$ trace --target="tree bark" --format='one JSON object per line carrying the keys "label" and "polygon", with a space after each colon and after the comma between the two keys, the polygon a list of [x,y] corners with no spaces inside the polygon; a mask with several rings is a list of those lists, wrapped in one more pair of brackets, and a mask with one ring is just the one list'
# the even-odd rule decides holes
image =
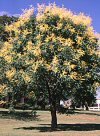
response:
{"label": "tree bark", "polygon": [[89,103],[85,102],[85,107],[88,112],[89,109],[88,104]]}
{"label": "tree bark", "polygon": [[53,97],[51,92],[53,91],[50,90],[49,83],[47,78],[45,78],[47,86],[47,88],[49,96],[49,101],[51,113],[51,128],[53,129],[57,128],[57,121],[56,108],[56,101],[54,95]]}
{"label": "tree bark", "polygon": [[57,119],[56,110],[56,106],[57,105],[53,104],[51,106],[51,128],[53,129],[57,128]]}
{"label": "tree bark", "polygon": [[24,95],[21,99],[21,103],[24,104],[25,102],[25,100]]}

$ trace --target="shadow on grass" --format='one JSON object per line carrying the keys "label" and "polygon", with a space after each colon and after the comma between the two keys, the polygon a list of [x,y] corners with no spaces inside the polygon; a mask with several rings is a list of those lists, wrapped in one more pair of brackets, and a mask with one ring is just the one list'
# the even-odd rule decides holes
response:
{"label": "shadow on grass", "polygon": [[95,116],[93,115],[97,116],[100,116],[100,111],[87,111],[81,110],[75,109],[77,110],[70,109],[66,110],[65,108],[62,113],[62,111],[60,112],[59,110],[58,113],[59,114],[71,115],[80,114],[92,115]]}
{"label": "shadow on grass", "polygon": [[15,111],[14,113],[10,113],[7,111],[0,111],[0,118],[7,119],[14,119],[19,120],[28,121],[37,120],[35,121],[41,120],[37,117],[40,115],[37,115],[35,116],[30,113],[32,112],[22,111]]}
{"label": "shadow on grass", "polygon": [[14,128],[16,129],[31,130],[37,130],[41,132],[45,132],[60,131],[89,131],[100,130],[100,124],[90,124],[86,123],[88,124],[58,124],[58,127],[55,129],[51,129],[51,128],[50,124],[39,124],[42,126],[36,127],[26,127]]}
{"label": "shadow on grass", "polygon": [[82,114],[91,115],[100,116],[100,112],[95,112],[91,111],[93,112],[89,111],[79,111],[77,110],[73,113],[76,114]]}

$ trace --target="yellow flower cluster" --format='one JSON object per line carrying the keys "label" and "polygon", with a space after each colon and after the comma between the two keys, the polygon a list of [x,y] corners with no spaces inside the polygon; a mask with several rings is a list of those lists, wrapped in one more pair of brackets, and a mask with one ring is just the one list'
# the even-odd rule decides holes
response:
{"label": "yellow flower cluster", "polygon": [[74,64],[72,64],[68,61],[64,61],[64,66],[66,66],[70,69],[68,70],[75,69],[76,65]]}
{"label": "yellow flower cluster", "polygon": [[6,73],[6,77],[10,80],[13,78],[16,72],[16,70],[17,69],[13,68],[12,69],[7,71]]}
{"label": "yellow flower cluster", "polygon": [[0,83],[0,93],[2,93],[7,86],[6,84],[1,85]]}
{"label": "yellow flower cluster", "polygon": [[57,57],[58,56],[54,56],[53,60],[52,61],[52,65],[58,65],[59,61]]}
{"label": "yellow flower cluster", "polygon": [[33,51],[34,55],[39,57],[41,54],[41,50],[39,46],[35,46],[37,47],[34,47]]}
{"label": "yellow flower cluster", "polygon": [[44,58],[39,58],[41,59],[36,61],[36,63],[34,60],[32,67],[33,71],[36,72],[40,66],[43,66],[45,62],[43,59]]}
{"label": "yellow flower cluster", "polygon": [[80,15],[73,15],[72,19],[75,24],[82,24],[88,26],[90,26],[92,21],[90,17],[86,16],[82,13],[78,14]]}
{"label": "yellow flower cluster", "polygon": [[29,21],[31,15],[32,17],[34,10],[33,6],[32,8],[23,10],[23,14],[19,17],[18,21],[11,24],[12,25],[7,25],[5,30],[8,31],[14,31],[19,34],[20,32],[18,28],[19,28],[25,24],[25,23]]}
{"label": "yellow flower cluster", "polygon": [[71,69],[75,69],[76,67],[76,65],[74,64],[72,64],[70,65]]}
{"label": "yellow flower cluster", "polygon": [[88,36],[93,38],[96,37],[94,31],[93,27],[89,26],[91,27],[87,27],[87,34]]}
{"label": "yellow flower cluster", "polygon": [[96,90],[100,85],[100,83],[95,81],[93,85]]}
{"label": "yellow flower cluster", "polygon": [[24,75],[22,75],[25,81],[26,82],[30,82],[31,80],[31,78],[26,74]]}
{"label": "yellow flower cluster", "polygon": [[29,75],[27,73],[26,75],[26,71],[25,73],[21,68],[20,72],[25,82],[30,82],[31,79]]}
{"label": "yellow flower cluster", "polygon": [[9,63],[13,62],[12,61],[12,56],[11,55],[8,55],[4,56],[4,59]]}
{"label": "yellow flower cluster", "polygon": [[76,49],[76,53],[75,58],[78,59],[82,56],[84,56],[85,52],[81,49]]}
{"label": "yellow flower cluster", "polygon": [[69,38],[67,39],[66,39],[64,44],[62,45],[71,46],[72,46],[74,42]]}
{"label": "yellow flower cluster", "polygon": [[76,24],[83,24],[87,26],[87,25],[90,26],[91,24],[91,18],[86,16],[82,13],[81,13],[78,15],[74,15],[71,11],[66,9],[66,8],[63,7],[61,8],[57,6],[56,6],[55,2],[54,4],[49,4],[49,6],[42,5],[38,5],[38,11],[37,20],[45,19],[46,15],[45,17],[45,14],[53,15],[54,16],[59,15],[60,18],[62,19],[62,18],[66,19],[70,19]]}
{"label": "yellow flower cluster", "polygon": [[[56,42],[57,39],[56,38],[55,34],[53,33],[49,35],[48,34],[45,40],[45,42],[50,42],[51,41]],[[58,40],[59,40],[59,39],[58,38]]]}
{"label": "yellow flower cluster", "polygon": [[32,92],[29,92],[28,97],[29,98],[35,97],[35,95],[34,91],[30,91]]}
{"label": "yellow flower cluster", "polygon": [[[68,20],[68,19],[72,20],[73,23],[77,25],[83,24],[83,25],[87,26],[87,31],[86,33],[91,37],[95,37],[93,28],[91,26],[92,19],[88,16],[86,16],[82,13],[78,14],[80,15],[74,14],[69,10],[65,9],[67,8],[61,7],[61,8],[57,6],[56,6],[55,2],[54,4],[50,4],[47,6],[43,5],[45,4],[41,5],[38,5],[38,13],[36,17],[37,21],[45,20],[48,16],[54,16],[58,15],[60,18],[60,20],[61,21],[57,22],[57,28],[61,29],[62,27],[62,25],[61,20],[63,19]],[[49,29],[48,25],[44,24],[41,27],[40,25],[40,29],[44,31],[47,31]],[[72,33],[75,33],[75,29],[71,26],[70,25],[66,25],[65,29],[69,29]],[[79,40],[78,38],[78,43],[82,44],[81,43],[81,39],[82,41],[81,37]]]}
{"label": "yellow flower cluster", "polygon": [[26,47],[27,51],[31,51],[33,49],[33,45],[32,41],[28,41],[27,46]]}
{"label": "yellow flower cluster", "polygon": [[82,45],[82,43],[83,37],[77,36],[77,43],[78,45]]}
{"label": "yellow flower cluster", "polygon": [[10,42],[5,42],[3,46],[1,51],[0,52],[0,56],[5,55],[7,55],[12,48],[13,47],[12,44],[8,43]]}
{"label": "yellow flower cluster", "polygon": [[49,72],[50,71],[52,70],[52,66],[50,64],[46,63],[45,64],[46,68]]}
{"label": "yellow flower cluster", "polygon": [[43,32],[48,30],[48,28],[49,28],[47,24],[43,24],[38,26],[41,32],[42,31]]}
{"label": "yellow flower cluster", "polygon": [[0,57],[4,57],[5,60],[9,63],[11,63],[12,59],[12,58],[11,54],[12,55],[11,51],[13,47],[11,43],[7,42],[5,42],[1,50],[0,51]]}
{"label": "yellow flower cluster", "polygon": [[84,67],[86,66],[86,62],[85,61],[81,61],[81,66]]}
{"label": "yellow flower cluster", "polygon": [[71,77],[69,78],[76,79],[77,79],[77,72],[72,72],[69,76]]}

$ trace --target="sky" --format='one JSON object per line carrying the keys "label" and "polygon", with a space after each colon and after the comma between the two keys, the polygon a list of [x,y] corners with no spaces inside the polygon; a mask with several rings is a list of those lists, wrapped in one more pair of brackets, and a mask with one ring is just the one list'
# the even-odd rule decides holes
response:
{"label": "sky", "polygon": [[32,5],[36,8],[38,3],[40,4],[45,3],[47,5],[50,3],[54,3],[54,2],[59,6],[65,5],[63,6],[68,9],[69,9],[74,12],[78,14],[78,13],[82,12],[91,17],[92,19],[92,24],[94,28],[95,31],[99,33],[100,33],[100,24],[99,26],[100,22],[100,0],[0,0],[0,15],[6,14],[10,15],[14,15],[17,16],[22,13],[22,9],[29,8],[30,5]]}

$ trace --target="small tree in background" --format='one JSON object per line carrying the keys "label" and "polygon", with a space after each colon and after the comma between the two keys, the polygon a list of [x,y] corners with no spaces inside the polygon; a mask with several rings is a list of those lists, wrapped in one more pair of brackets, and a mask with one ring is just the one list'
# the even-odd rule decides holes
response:
{"label": "small tree in background", "polygon": [[87,17],[83,14],[76,15],[64,8],[58,8],[55,4],[47,6],[41,5],[38,6],[38,13],[36,16],[36,20],[30,22],[31,17],[33,13],[33,9],[25,10],[23,15],[19,19],[18,21],[9,26],[6,26],[6,30],[10,33],[11,37],[9,38],[8,42],[5,42],[1,51],[1,55],[9,65],[6,71],[6,77],[9,81],[7,85],[15,91],[19,90],[23,92],[23,94],[27,92],[29,86],[33,87],[37,94],[38,89],[41,90],[44,95],[49,101],[51,113],[51,127],[56,129],[57,125],[57,118],[56,114],[57,108],[61,99],[63,99],[65,94],[76,94],[73,92],[80,92],[80,88],[85,89],[86,95],[88,90],[89,92],[93,91],[88,86],[97,87],[99,80],[97,72],[99,65],[99,58],[97,54],[96,55],[96,50],[98,46],[97,39],[94,33],[93,27],[91,25],[91,21],[90,17]]}
{"label": "small tree in background", "polygon": [[[20,99],[22,98],[24,103],[24,98],[27,94],[27,91],[29,94],[31,90],[32,91],[29,86],[30,85],[29,80],[30,82],[30,79],[26,72],[23,70],[26,70],[29,65],[30,64],[26,65],[25,61],[27,56],[25,54],[26,51],[23,50],[23,45],[26,46],[26,45],[32,37],[30,35],[31,27],[29,26],[32,26],[32,31],[34,31],[34,17],[32,17],[33,13],[33,9],[32,9],[28,11],[29,12],[24,11],[24,15],[21,15],[18,20],[17,22],[13,22],[10,26],[8,25],[6,25],[5,30],[9,34],[9,38],[8,39],[3,45],[1,50],[0,56],[2,60],[4,59],[6,65],[3,65],[0,66],[0,71],[2,74],[0,75],[3,75],[0,79],[4,80],[3,81],[1,85],[1,90],[5,89],[5,92],[11,92],[12,94],[12,103],[14,103],[15,99],[13,98],[17,95]],[[4,70],[3,68],[5,66]],[[4,72],[2,72],[3,69]],[[30,18],[31,15],[31,20]]]}

